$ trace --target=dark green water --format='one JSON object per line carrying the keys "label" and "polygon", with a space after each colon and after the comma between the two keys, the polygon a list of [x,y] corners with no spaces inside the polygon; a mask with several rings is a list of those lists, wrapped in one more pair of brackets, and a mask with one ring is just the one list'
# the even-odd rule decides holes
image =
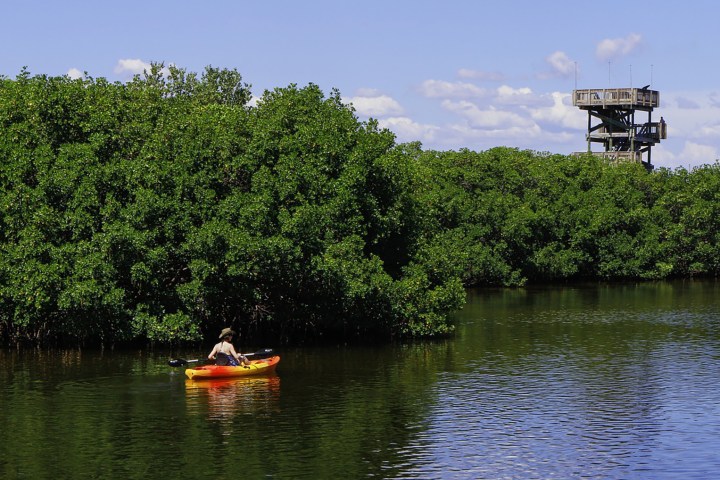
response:
{"label": "dark green water", "polygon": [[[468,305],[457,317],[457,336],[446,341],[397,346],[281,350],[277,376],[209,384],[186,382],[182,370],[167,367],[168,352],[0,351],[0,478],[58,479],[71,478],[171,479],[352,478],[564,479],[568,478],[669,479],[716,478],[720,470],[720,285],[713,282],[679,282],[641,285],[560,287],[471,292]],[[195,358],[208,352],[186,351],[176,355]],[[244,352],[265,346],[245,346]]]}

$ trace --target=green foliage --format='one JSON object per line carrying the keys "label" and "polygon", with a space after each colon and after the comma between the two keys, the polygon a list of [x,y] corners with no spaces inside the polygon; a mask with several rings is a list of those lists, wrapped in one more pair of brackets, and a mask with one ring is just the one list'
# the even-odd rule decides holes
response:
{"label": "green foliage", "polygon": [[649,173],[637,163],[611,164],[593,156],[569,157],[497,147],[485,152],[424,152],[420,158],[434,182],[427,182],[421,201],[431,207],[433,229],[438,232],[433,241],[441,243],[455,263],[466,286],[487,285],[521,285],[527,282],[562,281],[584,279],[655,279],[701,275],[717,277],[720,250],[717,223],[720,194],[720,165],[699,167],[690,172],[680,169],[675,172],[664,169]]}
{"label": "green foliage", "polygon": [[15,79],[0,77],[0,336],[10,340],[118,342],[139,339],[164,342],[196,340],[229,325],[256,338],[290,342],[323,336],[394,338],[442,335],[453,330],[447,315],[464,303],[464,287],[482,285],[520,286],[527,283],[587,279],[645,279],[719,275],[720,265],[720,164],[687,170],[647,172],[638,164],[609,164],[593,156],[569,157],[502,147],[484,151],[423,151],[419,143],[396,145],[394,136],[374,121],[360,122],[335,90],[327,98],[316,84],[300,88],[294,85],[265,92],[252,107],[250,89],[237,71],[207,67],[201,76],[159,64],[124,85],[102,79],[34,76],[23,70]]}
{"label": "green foliage", "polygon": [[[237,72],[208,67],[202,76],[158,64],[126,84],[111,84],[103,79],[33,76],[24,71],[15,80],[0,79],[0,153],[3,163],[0,184],[0,335],[13,339],[59,340],[115,342],[142,339],[157,341],[195,340],[228,324],[246,333],[287,341],[327,334],[355,337],[377,332],[385,337],[448,332],[448,313],[461,305],[462,285],[451,273],[424,278],[415,266],[422,239],[433,236],[425,228],[415,194],[416,182],[414,160],[395,144],[393,135],[373,122],[361,123],[335,90],[327,99],[317,86],[282,88],[267,92],[250,108],[250,91]],[[429,292],[409,288],[408,276],[420,279]],[[424,328],[405,328],[420,321]],[[403,308],[394,305],[402,296]]]}

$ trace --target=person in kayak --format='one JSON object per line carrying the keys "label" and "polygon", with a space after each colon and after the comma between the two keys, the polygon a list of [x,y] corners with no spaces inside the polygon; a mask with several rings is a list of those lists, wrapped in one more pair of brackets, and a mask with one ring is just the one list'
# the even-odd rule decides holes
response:
{"label": "person in kayak", "polygon": [[232,343],[232,338],[235,333],[231,328],[223,328],[219,337],[221,341],[215,345],[213,349],[208,356],[208,359],[216,361],[216,365],[230,366],[249,365],[250,363],[246,356],[240,355],[236,352]]}

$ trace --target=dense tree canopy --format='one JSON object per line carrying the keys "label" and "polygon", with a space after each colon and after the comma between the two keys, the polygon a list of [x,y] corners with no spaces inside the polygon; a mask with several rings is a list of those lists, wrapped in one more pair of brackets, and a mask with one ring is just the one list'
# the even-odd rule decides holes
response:
{"label": "dense tree canopy", "polygon": [[249,87],[237,72],[208,68],[200,78],[173,67],[166,76],[157,64],[151,72],[126,84],[110,84],[103,79],[33,76],[24,71],[15,80],[0,79],[0,224],[0,332],[5,338],[67,339],[119,341],[143,338],[154,340],[191,340],[228,325],[256,335],[265,334],[284,341],[327,333],[349,337],[378,332],[386,336],[430,335],[449,331],[447,313],[461,306],[464,294],[459,277],[431,274],[415,255],[428,233],[422,230],[420,207],[415,198],[413,159],[395,145],[393,135],[373,122],[361,123],[336,91],[327,99],[316,85],[283,88],[267,93],[251,108]]}
{"label": "dense tree canopy", "polygon": [[493,285],[520,285],[524,283],[589,279],[604,280],[647,280],[673,277],[716,276],[720,273],[720,167],[718,163],[696,168],[691,171],[659,169],[649,174],[639,163],[610,163],[593,156],[580,157],[556,155],[505,148],[496,148],[483,152],[425,152],[420,155],[420,163],[433,178],[421,195],[434,212],[432,231],[436,231],[437,251],[451,252],[466,286]]}
{"label": "dense tree canopy", "polygon": [[585,279],[656,279],[719,274],[720,168],[717,164],[688,171],[661,169],[649,174],[638,164],[612,165],[593,157],[567,157],[501,147],[485,151],[423,151],[418,143],[396,145],[394,135],[371,121],[361,123],[335,90],[327,98],[316,85],[269,90],[251,106],[250,88],[236,71],[208,67],[201,76],[173,67],[165,74],[159,64],[129,83],[110,83],[103,79],[33,76],[24,71],[14,79],[0,78],[0,336],[8,340],[119,342],[140,339],[163,341],[195,340],[228,324],[248,334],[286,342],[327,335],[355,338],[376,334],[391,337],[437,335],[451,331],[448,314],[463,305],[464,287],[487,285],[519,286],[527,282]]}

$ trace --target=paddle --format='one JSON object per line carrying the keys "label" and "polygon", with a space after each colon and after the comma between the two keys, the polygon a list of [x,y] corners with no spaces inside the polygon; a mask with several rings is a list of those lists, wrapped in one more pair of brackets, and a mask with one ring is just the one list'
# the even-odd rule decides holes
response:
{"label": "paddle", "polygon": [[[266,357],[272,356],[274,350],[267,348],[251,353],[241,353],[240,355],[248,357],[252,356],[261,358]],[[183,359],[177,358],[179,359],[172,359],[168,361],[168,365],[174,367],[183,366],[192,363],[199,362],[199,359],[193,359],[189,360]]]}

